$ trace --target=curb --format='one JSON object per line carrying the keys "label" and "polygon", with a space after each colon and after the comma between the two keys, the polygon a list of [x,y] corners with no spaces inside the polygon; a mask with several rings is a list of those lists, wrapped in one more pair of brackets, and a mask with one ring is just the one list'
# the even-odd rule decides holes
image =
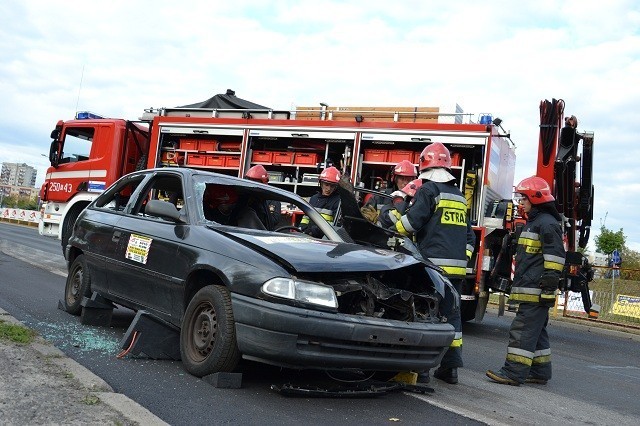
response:
{"label": "curb", "polygon": [[[168,425],[168,424],[145,408],[125,395],[115,392],[112,387],[101,378],[74,360],[70,358],[59,349],[37,334],[36,339],[29,346],[38,352],[52,363],[56,365],[64,371],[70,373],[84,389],[94,394],[107,405],[116,411],[128,420],[135,423],[143,425]],[[0,319],[9,323],[29,328],[4,310],[0,308]]]}

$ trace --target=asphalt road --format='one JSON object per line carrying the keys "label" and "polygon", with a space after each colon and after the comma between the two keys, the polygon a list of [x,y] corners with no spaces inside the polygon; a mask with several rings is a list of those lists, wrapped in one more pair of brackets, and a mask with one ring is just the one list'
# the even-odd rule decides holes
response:
{"label": "asphalt road", "polygon": [[301,424],[386,424],[397,421],[407,424],[474,424],[478,421],[493,424],[601,424],[640,425],[640,339],[637,335],[604,331],[596,327],[578,326],[554,321],[549,328],[553,354],[554,378],[547,386],[531,385],[512,387],[491,383],[483,374],[487,368],[499,368],[504,359],[511,316],[499,317],[489,311],[482,324],[466,323],[464,329],[464,350],[465,368],[460,371],[460,384],[454,387],[435,380],[435,394],[419,395],[396,393],[377,398],[347,399],[286,398],[271,390],[269,385],[289,382],[314,384],[319,377],[308,372],[293,372],[253,363],[244,364],[243,385],[242,389],[218,389],[186,373],[179,362],[127,357],[117,360],[120,340],[133,316],[131,311],[119,309],[114,312],[114,320],[110,328],[84,326],[74,317],[57,308],[57,302],[63,295],[65,266],[58,240],[38,236],[37,230],[0,222],[0,306],[48,339],[68,355],[107,381],[115,390],[130,397],[170,424]]}

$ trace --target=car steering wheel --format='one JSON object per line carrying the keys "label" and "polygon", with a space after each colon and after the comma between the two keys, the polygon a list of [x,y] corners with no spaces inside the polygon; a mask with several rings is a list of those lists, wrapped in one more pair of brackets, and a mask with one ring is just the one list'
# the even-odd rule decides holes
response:
{"label": "car steering wheel", "polygon": [[274,228],[274,232],[281,232],[289,230],[290,231],[295,231],[301,233],[303,232],[301,228],[296,226],[286,225],[288,226],[282,226],[275,229]]}

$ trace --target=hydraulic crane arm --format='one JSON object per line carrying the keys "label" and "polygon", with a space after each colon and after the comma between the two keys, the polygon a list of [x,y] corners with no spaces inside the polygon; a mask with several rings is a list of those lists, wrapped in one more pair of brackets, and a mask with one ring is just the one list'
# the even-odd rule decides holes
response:
{"label": "hydraulic crane arm", "polygon": [[[540,141],[537,174],[546,180],[552,189],[559,213],[565,218],[564,227],[567,245],[567,254],[560,286],[561,291],[581,292],[584,307],[590,318],[597,318],[600,307],[592,303],[590,298],[588,284],[593,278],[593,269],[584,255],[577,251],[577,247],[586,248],[593,216],[593,200],[594,192],[592,179],[593,163],[593,133],[577,133],[578,121],[574,115],[564,119],[564,127],[558,132],[564,111],[564,101],[554,99],[542,101],[540,105]],[[581,178],[578,179],[578,166]],[[579,142],[583,142],[580,150]]]}

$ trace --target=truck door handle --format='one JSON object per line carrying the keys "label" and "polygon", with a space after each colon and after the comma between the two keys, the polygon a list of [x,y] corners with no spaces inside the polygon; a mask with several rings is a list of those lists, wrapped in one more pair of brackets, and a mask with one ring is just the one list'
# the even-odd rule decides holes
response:
{"label": "truck door handle", "polygon": [[121,234],[121,232],[119,231],[114,231],[112,238],[112,241],[116,243],[119,242]]}

